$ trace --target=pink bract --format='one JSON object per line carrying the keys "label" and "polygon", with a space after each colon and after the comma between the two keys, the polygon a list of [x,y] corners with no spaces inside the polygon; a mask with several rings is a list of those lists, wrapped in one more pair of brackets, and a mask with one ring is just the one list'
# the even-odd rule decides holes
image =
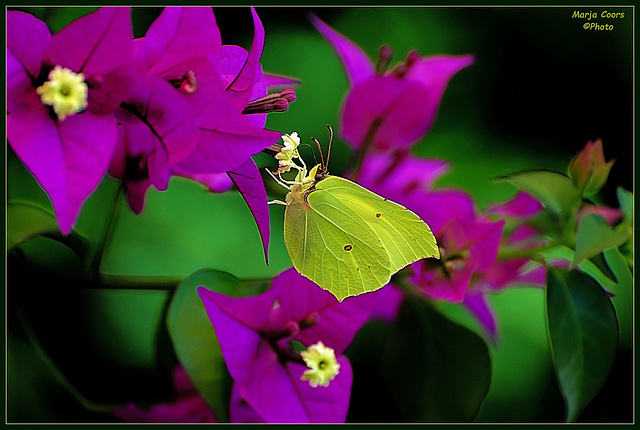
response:
{"label": "pink bract", "polygon": [[312,15],[311,20],[318,30],[330,43],[343,64],[350,86],[342,108],[340,135],[356,149],[365,146],[381,150],[407,149],[427,133],[432,124],[445,89],[449,81],[457,72],[473,63],[474,59],[471,55],[459,56],[437,56],[416,58],[406,64],[405,69],[402,73],[377,74],[373,63],[358,46],[330,27],[316,16]]}
{"label": "pink bract", "polygon": [[[333,296],[290,268],[276,277],[268,291],[258,296],[243,298],[231,298],[202,288],[198,290],[218,338],[223,355],[239,396],[266,422],[344,422],[348,408],[352,379],[351,367],[343,352],[352,341],[359,328],[367,321],[378,299],[375,293],[350,298],[339,304]],[[289,350],[292,339],[306,346],[322,341],[325,345],[334,349],[340,366],[340,372],[328,387],[312,387],[300,378],[306,367],[298,362],[287,360],[282,351]]]}
{"label": "pink bract", "polygon": [[[116,143],[116,125],[111,114],[120,102],[126,76],[122,66],[130,61],[132,38],[129,8],[101,8],[73,22],[52,37],[45,24],[25,12],[7,11],[7,104],[9,111],[7,118],[7,135],[10,145],[51,199],[61,233],[67,234],[71,231],[84,202],[96,188],[105,174]],[[55,66],[67,67],[75,73],[83,73],[89,89],[87,109],[60,121],[50,108],[43,105],[35,89],[44,83],[47,74]]]}

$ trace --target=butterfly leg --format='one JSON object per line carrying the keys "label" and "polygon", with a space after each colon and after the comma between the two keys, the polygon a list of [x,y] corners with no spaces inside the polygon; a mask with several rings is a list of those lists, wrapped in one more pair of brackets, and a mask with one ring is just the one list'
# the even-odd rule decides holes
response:
{"label": "butterfly leg", "polygon": [[[278,173],[278,176],[281,182],[286,184],[289,185],[303,185],[303,183],[298,181],[289,181],[282,178],[281,173]],[[303,177],[306,176],[306,170],[301,170],[299,167],[298,170],[303,172]]]}
{"label": "butterfly leg", "polygon": [[272,200],[267,202],[269,203],[267,204],[275,204],[287,206],[288,205],[284,202],[280,200]]}
{"label": "butterfly leg", "polygon": [[277,183],[285,188],[290,191],[291,190],[289,186],[280,179],[279,179],[267,168],[265,168],[265,169]]}

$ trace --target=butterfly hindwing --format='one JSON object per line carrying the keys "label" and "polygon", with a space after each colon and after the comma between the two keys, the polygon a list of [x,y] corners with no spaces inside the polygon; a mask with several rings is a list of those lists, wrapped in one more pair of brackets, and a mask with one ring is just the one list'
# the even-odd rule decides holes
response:
{"label": "butterfly hindwing", "polygon": [[285,242],[294,266],[298,272],[307,277],[323,288],[328,290],[340,301],[347,297],[375,290],[383,286],[390,280],[391,273],[389,257],[378,237],[368,225],[362,221],[358,215],[333,195],[322,189],[317,189],[307,194],[308,208],[299,203],[288,205],[285,214]]}
{"label": "butterfly hindwing", "polygon": [[358,218],[368,225],[380,240],[389,257],[392,273],[394,273],[407,265],[424,258],[433,257],[438,257],[439,253],[435,237],[427,224],[414,213],[403,206],[384,198],[353,182],[343,178],[334,176],[329,176],[317,184],[315,188],[324,190],[343,204],[356,214]]}
{"label": "butterfly hindwing", "polygon": [[319,180],[294,185],[287,197],[284,232],[285,243],[294,266],[298,272],[334,295],[338,300],[379,289],[390,281],[391,276],[404,267],[423,258],[440,257],[435,237],[427,224],[417,215],[403,206],[384,198],[349,180],[334,176],[327,176]]}

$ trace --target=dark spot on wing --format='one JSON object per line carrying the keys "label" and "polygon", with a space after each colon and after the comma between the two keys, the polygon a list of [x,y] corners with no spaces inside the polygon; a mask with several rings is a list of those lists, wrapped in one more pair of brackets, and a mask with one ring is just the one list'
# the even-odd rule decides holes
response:
{"label": "dark spot on wing", "polygon": [[344,246],[344,250],[347,251],[351,251],[352,249],[352,245],[348,244]]}
{"label": "dark spot on wing", "polygon": [[376,218],[380,218],[382,214],[380,213],[376,213]]}

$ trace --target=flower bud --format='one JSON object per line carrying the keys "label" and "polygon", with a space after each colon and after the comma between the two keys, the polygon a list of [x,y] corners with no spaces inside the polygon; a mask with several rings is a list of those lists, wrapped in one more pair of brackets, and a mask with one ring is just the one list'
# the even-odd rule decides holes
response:
{"label": "flower bud", "polygon": [[245,114],[259,114],[275,112],[283,112],[288,110],[290,103],[293,103],[296,99],[295,89],[287,88],[277,93],[269,94],[249,102],[242,113]]}
{"label": "flower bud", "polygon": [[590,196],[596,194],[605,184],[612,166],[615,160],[611,160],[605,163],[602,145],[602,140],[599,139],[594,142],[590,141],[585,145],[584,149],[577,154],[573,159],[570,165],[569,172],[571,179],[581,192],[583,196]]}
{"label": "flower bud", "polygon": [[406,64],[400,64],[392,71],[393,75],[399,78],[403,78],[407,73],[409,69]]}
{"label": "flower bud", "polygon": [[300,332],[300,328],[298,324],[294,321],[288,321],[281,330],[269,331],[263,333],[266,337],[272,341],[277,341],[281,339],[285,339],[294,336]]}
{"label": "flower bud", "polygon": [[405,62],[408,67],[410,67],[418,61],[421,57],[419,53],[415,50],[411,50],[407,55],[406,60]]}
{"label": "flower bud", "polygon": [[295,335],[300,332],[300,328],[298,324],[294,321],[289,321],[285,326],[282,332],[282,336],[283,338],[287,338]]}
{"label": "flower bud", "polygon": [[198,86],[195,74],[192,70],[188,70],[185,74],[180,84],[180,89],[183,93],[188,94],[192,94],[196,91]]}
{"label": "flower bud", "polygon": [[319,315],[318,312],[313,312],[300,321],[300,330],[304,329],[309,328],[313,326],[317,323],[319,319]]}
{"label": "flower bud", "polygon": [[291,103],[295,102],[296,98],[296,93],[294,89],[290,88],[286,88],[279,92],[280,97],[286,100],[290,103]]}
{"label": "flower bud", "polygon": [[388,45],[384,45],[380,47],[378,55],[378,60],[376,64],[376,74],[382,75],[386,72],[387,68],[390,63],[393,56],[393,51]]}
{"label": "flower bud", "polygon": [[198,83],[195,74],[194,70],[187,70],[185,74],[180,77],[173,79],[168,79],[168,81],[173,87],[177,89],[185,95],[189,95],[195,93],[198,87]]}

